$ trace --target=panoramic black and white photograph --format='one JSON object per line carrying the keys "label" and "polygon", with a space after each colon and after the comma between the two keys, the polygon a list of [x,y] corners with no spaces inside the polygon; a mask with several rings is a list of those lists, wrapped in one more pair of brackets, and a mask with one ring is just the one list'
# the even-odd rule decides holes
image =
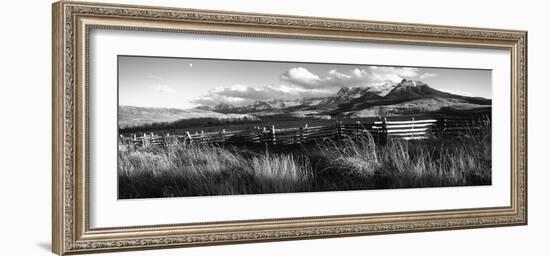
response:
{"label": "panoramic black and white photograph", "polygon": [[118,56],[118,199],[124,199],[337,191],[492,185],[491,139],[492,71],[483,69],[464,69],[437,67],[417,67],[365,64],[293,62],[136,56]]}

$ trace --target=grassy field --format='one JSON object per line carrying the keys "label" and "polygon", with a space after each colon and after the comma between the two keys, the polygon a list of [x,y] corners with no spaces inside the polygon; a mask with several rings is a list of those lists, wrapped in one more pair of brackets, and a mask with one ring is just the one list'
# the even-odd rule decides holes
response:
{"label": "grassy field", "polygon": [[242,147],[207,144],[177,144],[160,147],[140,147],[136,148],[120,145],[118,159],[119,199],[166,197],[222,195],[354,190],[482,185],[491,185],[491,147],[490,124],[484,130],[469,133],[462,137],[451,137],[420,141],[391,140],[385,145],[377,145],[370,136],[366,136],[342,141],[326,140],[307,145],[256,147]]}

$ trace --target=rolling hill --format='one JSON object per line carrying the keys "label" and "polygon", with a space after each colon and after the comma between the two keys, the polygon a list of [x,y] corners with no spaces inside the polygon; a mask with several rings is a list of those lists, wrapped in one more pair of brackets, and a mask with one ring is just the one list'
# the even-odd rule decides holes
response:
{"label": "rolling hill", "polygon": [[255,119],[254,116],[246,114],[227,114],[201,109],[187,109],[161,108],[126,106],[119,106],[118,111],[118,124],[119,128],[125,128],[148,125],[155,123],[169,123],[178,121],[184,119],[203,118],[226,119],[241,119],[246,118],[251,119]]}

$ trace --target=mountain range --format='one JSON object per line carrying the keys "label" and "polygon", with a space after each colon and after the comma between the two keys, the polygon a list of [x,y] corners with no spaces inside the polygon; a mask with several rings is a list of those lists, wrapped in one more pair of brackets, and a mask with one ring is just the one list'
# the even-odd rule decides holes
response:
{"label": "mountain range", "polygon": [[252,104],[244,106],[235,106],[224,103],[213,106],[200,106],[196,109],[227,114],[250,114],[259,116],[273,114],[290,114],[296,116],[336,116],[340,115],[352,117],[359,117],[377,115],[414,113],[431,112],[439,110],[444,107],[463,110],[491,106],[491,100],[487,98],[463,96],[437,90],[422,82],[404,79],[398,83],[387,82],[379,85],[366,87],[342,87],[334,96],[288,100],[275,99],[267,101],[257,101]]}
{"label": "mountain range", "polygon": [[443,109],[466,110],[491,107],[491,100],[487,98],[463,96],[437,90],[422,82],[405,79],[398,83],[389,82],[367,87],[344,87],[332,96],[289,100],[276,99],[264,101],[257,101],[247,106],[235,106],[224,103],[213,106],[200,106],[190,109],[158,108],[126,106],[119,106],[118,119],[120,128],[134,127],[156,123],[171,123],[182,120],[204,118],[202,119],[231,120],[260,120],[264,117],[274,115],[304,118],[321,118],[326,119],[336,117],[364,117],[412,114],[436,112]]}

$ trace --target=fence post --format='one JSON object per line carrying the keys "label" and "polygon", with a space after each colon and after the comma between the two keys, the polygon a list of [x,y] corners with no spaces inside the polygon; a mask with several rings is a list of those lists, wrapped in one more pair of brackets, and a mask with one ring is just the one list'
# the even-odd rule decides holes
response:
{"label": "fence post", "polygon": [[271,132],[272,130],[272,143],[275,144],[276,144],[276,138],[275,125],[272,125]]}
{"label": "fence post", "polygon": [[266,145],[267,148],[267,144],[269,139],[266,139],[266,138],[265,134],[267,133],[267,129],[264,127],[266,126],[262,127],[262,137],[261,141]]}
{"label": "fence post", "polygon": [[256,126],[255,129],[255,134],[257,138],[259,144],[260,142],[260,145],[263,141],[262,140],[262,131],[260,127],[258,126]]}
{"label": "fence post", "polygon": [[189,131],[186,131],[186,134],[189,140],[189,144],[193,143],[192,142],[192,138],[191,135]]}
{"label": "fence post", "polygon": [[[381,141],[380,139],[381,125],[380,127],[376,129],[376,138],[378,143],[382,142]],[[380,116],[378,116],[377,122],[382,122],[382,120]],[[374,125],[377,126],[376,124]],[[376,123],[376,121],[374,122]]]}
{"label": "fence post", "polygon": [[439,124],[438,130],[439,134],[439,137],[443,138],[445,134],[446,124],[446,118],[444,117],[440,119]]}
{"label": "fence post", "polygon": [[226,141],[225,133],[226,133],[225,129],[222,129],[221,134],[222,139],[222,143],[225,143]]}
{"label": "fence post", "polygon": [[386,144],[388,140],[388,136],[387,123],[387,119],[388,118],[384,117],[382,125],[383,135],[382,140],[383,138],[383,144]]}
{"label": "fence post", "polygon": [[303,133],[307,133],[308,125],[307,123],[306,123],[301,131],[300,137],[301,143],[305,143],[307,139],[306,135]]}
{"label": "fence post", "polygon": [[443,132],[442,132],[445,136],[447,125],[446,118],[443,118]]}
{"label": "fence post", "polygon": [[357,137],[360,133],[360,121],[356,121],[356,135]]}
{"label": "fence post", "polygon": [[147,146],[148,142],[147,135],[146,133],[143,133],[142,141],[142,145],[145,146]]}
{"label": "fence post", "polygon": [[337,141],[340,142],[341,140],[341,121],[337,120],[336,123],[337,137]]}

